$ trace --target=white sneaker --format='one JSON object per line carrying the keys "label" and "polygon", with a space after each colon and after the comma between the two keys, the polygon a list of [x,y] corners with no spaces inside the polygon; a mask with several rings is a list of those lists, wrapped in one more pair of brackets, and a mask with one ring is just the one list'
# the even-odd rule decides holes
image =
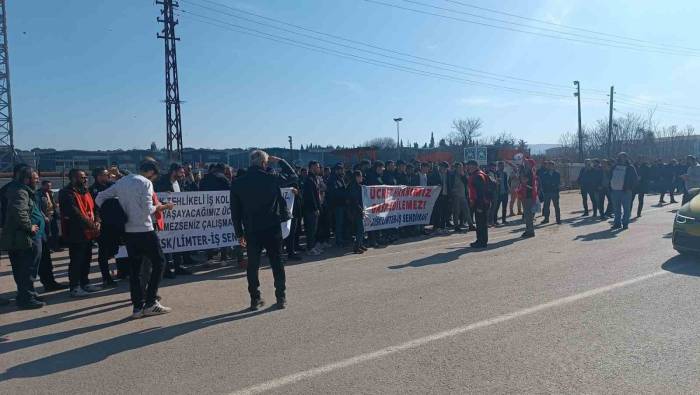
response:
{"label": "white sneaker", "polygon": [[143,316],[152,316],[166,314],[171,312],[173,308],[166,307],[162,305],[157,301],[152,305],[152,306],[144,308],[143,311]]}
{"label": "white sneaker", "polygon": [[83,290],[89,293],[97,292],[98,291],[102,290],[102,288],[98,286],[89,284],[81,288],[83,289]]}
{"label": "white sneaker", "polygon": [[73,297],[85,297],[89,296],[89,292],[80,287],[76,287],[78,288],[71,289],[70,292],[70,296]]}

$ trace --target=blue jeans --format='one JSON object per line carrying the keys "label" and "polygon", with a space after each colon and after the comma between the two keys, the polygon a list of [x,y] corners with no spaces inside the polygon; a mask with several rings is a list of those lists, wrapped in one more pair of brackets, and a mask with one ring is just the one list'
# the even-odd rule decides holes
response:
{"label": "blue jeans", "polygon": [[334,207],[335,227],[335,241],[337,246],[342,246],[344,239],[344,227],[345,211],[345,207]]}
{"label": "blue jeans", "polygon": [[36,278],[38,269],[42,254],[42,242],[41,238],[33,238],[31,247],[27,249],[17,250],[10,250],[8,253],[12,268],[13,277],[17,287],[16,303],[19,305],[25,304],[34,299],[37,293],[34,288],[34,279]]}
{"label": "blue jeans", "polygon": [[631,191],[612,190],[611,194],[614,210],[614,226],[628,226],[630,221],[632,202],[634,195]]}

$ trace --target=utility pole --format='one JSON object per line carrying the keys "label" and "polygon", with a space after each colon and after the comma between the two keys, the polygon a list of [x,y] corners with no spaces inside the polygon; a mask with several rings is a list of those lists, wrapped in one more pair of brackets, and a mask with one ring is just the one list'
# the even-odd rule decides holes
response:
{"label": "utility pole", "polygon": [[397,132],[397,138],[396,142],[397,154],[397,160],[401,158],[400,136],[399,124],[403,119],[400,117],[392,119],[396,122]]}
{"label": "utility pole", "polygon": [[11,100],[10,73],[8,44],[7,29],[6,0],[0,0],[0,100],[0,170],[5,171],[11,171],[16,161],[16,153],[14,147],[12,110]]}
{"label": "utility pole", "polygon": [[577,97],[578,107],[578,141],[579,161],[582,162],[584,161],[583,142],[583,137],[581,119],[581,108],[580,85],[580,81],[574,81],[574,86],[575,84],[577,90],[574,94],[575,97]]}
{"label": "utility pole", "polygon": [[614,109],[613,105],[614,101],[614,86],[611,86],[610,90],[609,113],[608,135],[607,144],[607,157],[611,159],[612,141],[613,117],[613,113]]}
{"label": "utility pole", "polygon": [[290,151],[293,150],[293,140],[292,136],[288,136],[288,140],[290,149]]}
{"label": "utility pole", "polygon": [[166,110],[166,132],[167,150],[171,159],[181,161],[183,148],[179,88],[176,48],[176,42],[180,40],[175,34],[175,26],[179,23],[174,16],[174,9],[178,8],[180,4],[175,0],[157,0],[155,4],[162,5],[161,13],[162,17],[157,18],[158,22],[163,23],[163,31],[157,37],[164,40],[165,56],[165,82],[166,94],[165,98]]}

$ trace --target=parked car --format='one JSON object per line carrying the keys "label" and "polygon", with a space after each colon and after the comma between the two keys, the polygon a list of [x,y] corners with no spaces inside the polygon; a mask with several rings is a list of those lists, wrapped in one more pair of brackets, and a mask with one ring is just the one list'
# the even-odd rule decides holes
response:
{"label": "parked car", "polygon": [[700,254],[700,188],[689,190],[692,197],[689,202],[684,205],[677,211],[673,228],[673,236],[672,240],[674,249],[683,254]]}

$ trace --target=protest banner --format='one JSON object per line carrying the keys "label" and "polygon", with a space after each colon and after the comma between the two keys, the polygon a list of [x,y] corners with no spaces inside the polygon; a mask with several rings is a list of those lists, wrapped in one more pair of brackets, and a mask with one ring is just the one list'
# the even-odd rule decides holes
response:
{"label": "protest banner", "polygon": [[[164,202],[171,202],[175,204],[175,209],[163,212],[165,226],[163,231],[158,232],[159,239],[164,253],[171,253],[232,247],[238,245],[234,232],[230,209],[230,191],[203,191],[196,192],[158,193],[159,201]],[[291,219],[291,212],[294,202],[294,195],[291,188],[281,188],[281,193],[287,204],[288,211]],[[280,224],[284,237],[288,235],[292,220]],[[118,257],[126,256],[125,248],[121,248]]]}
{"label": "protest banner", "polygon": [[362,186],[363,195],[364,221],[365,231],[372,231],[414,225],[422,225],[430,223],[431,216],[434,205],[439,195],[440,186],[419,187],[403,186]]}
{"label": "protest banner", "polygon": [[174,210],[163,211],[165,226],[163,231],[158,232],[161,247],[165,253],[213,249],[238,245],[234,234],[230,211],[229,191],[203,191],[196,192],[158,193],[161,202],[171,202],[175,204]]}

